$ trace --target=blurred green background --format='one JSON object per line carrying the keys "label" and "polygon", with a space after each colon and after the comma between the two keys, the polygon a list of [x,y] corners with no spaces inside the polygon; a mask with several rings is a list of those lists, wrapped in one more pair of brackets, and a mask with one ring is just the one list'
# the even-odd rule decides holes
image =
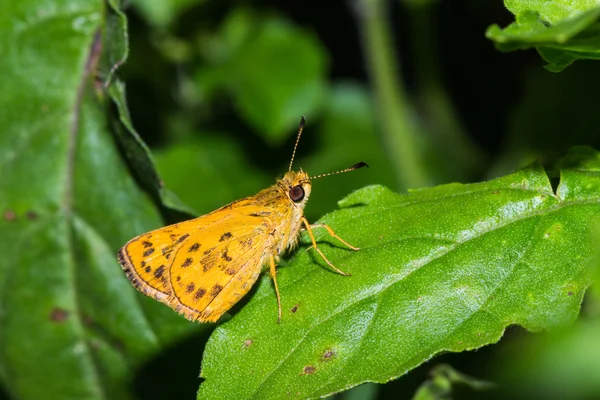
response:
{"label": "blurred green background", "polygon": [[[200,214],[266,187],[286,170],[301,114],[308,119],[294,165],[313,175],[340,169],[363,160],[372,168],[315,182],[306,214],[312,221],[336,207],[336,202],[354,189],[379,182],[397,191],[455,181],[470,182],[501,175],[539,158],[547,166],[574,144],[598,146],[600,76],[596,62],[580,60],[558,75],[543,69],[544,62],[534,50],[500,54],[484,34],[489,24],[509,25],[514,19],[501,2],[404,0],[386,2],[378,0],[324,1],[307,0],[267,1],[132,0],[129,12],[131,47],[130,58],[120,72],[128,87],[128,102],[135,126],[152,149],[159,171],[167,186]],[[435,364],[444,362],[471,376],[498,383],[495,389],[479,392],[460,384],[454,388],[454,398],[600,398],[600,359],[586,355],[586,347],[599,348],[594,307],[584,308],[582,323],[560,337],[533,336],[517,328],[510,329],[500,344],[469,353],[443,355],[385,386],[365,385],[336,397],[346,399],[392,399],[412,397]],[[197,383],[193,378],[181,383],[193,393]],[[443,389],[430,391],[445,399]],[[140,384],[150,379],[142,373]]]}
{"label": "blurred green background", "polygon": [[[484,33],[493,22],[505,27],[515,19],[500,1],[462,0],[228,1],[182,0],[129,0],[128,5],[130,56],[117,73],[127,85],[128,105],[135,128],[150,147],[164,184],[200,215],[269,186],[287,170],[301,115],[308,119],[294,165],[313,175],[338,170],[364,160],[372,168],[315,181],[306,212],[309,222],[336,208],[336,202],[352,191],[370,184],[383,184],[398,192],[450,182],[475,182],[508,173],[538,159],[549,166],[573,145],[588,145],[600,149],[599,75],[596,61],[578,61],[561,73],[548,72],[535,50],[500,54]],[[518,328],[509,329],[500,344],[461,354],[444,354],[386,385],[367,384],[333,397],[356,400],[417,398],[448,398],[447,386],[454,383],[453,398],[600,399],[600,309],[597,290],[587,297],[580,320],[565,332],[530,334]],[[132,386],[140,399],[195,398],[203,346],[210,332],[204,331],[152,358],[137,372]],[[433,368],[444,362],[464,374],[496,384],[492,389],[461,375]],[[0,399],[9,397],[0,389]]]}

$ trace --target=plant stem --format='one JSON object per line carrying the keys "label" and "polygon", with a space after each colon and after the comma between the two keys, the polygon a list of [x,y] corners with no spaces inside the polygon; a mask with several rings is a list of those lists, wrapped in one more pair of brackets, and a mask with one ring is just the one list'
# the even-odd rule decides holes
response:
{"label": "plant stem", "polygon": [[406,99],[404,87],[398,78],[398,68],[395,61],[395,54],[392,43],[391,32],[385,13],[385,0],[356,0],[356,9],[363,42],[364,50],[375,95],[375,101],[381,125],[381,131],[385,147],[391,160],[398,183],[401,189],[426,186],[431,183],[424,169],[421,149],[418,143],[417,130],[412,120],[410,106]]}

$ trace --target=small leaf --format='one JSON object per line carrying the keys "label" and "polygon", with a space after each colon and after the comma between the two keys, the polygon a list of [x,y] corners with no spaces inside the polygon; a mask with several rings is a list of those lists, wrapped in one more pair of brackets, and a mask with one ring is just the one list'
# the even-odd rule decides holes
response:
{"label": "small leaf", "polygon": [[591,149],[575,149],[569,159],[576,160],[560,171],[561,181],[555,195],[543,169],[535,164],[505,177],[477,184],[450,184],[400,195],[379,186],[373,186],[357,191],[340,202],[341,209],[322,218],[339,236],[362,249],[352,252],[317,228],[318,246],[338,268],[351,273],[351,277],[336,275],[312,250],[304,251],[309,241],[304,234],[301,247],[278,275],[284,314],[280,325],[276,321],[276,302],[270,277],[263,277],[256,293],[234,318],[217,328],[206,346],[201,376],[205,378],[198,395],[202,399],[233,397],[240,399],[313,398],[335,393],[367,381],[385,382],[400,376],[441,352],[458,352],[498,342],[507,326],[518,324],[533,332],[571,323],[577,316],[583,295],[590,281],[588,268],[598,244],[592,230],[600,221],[600,155]]}
{"label": "small leaf", "polygon": [[467,386],[474,390],[486,390],[492,388],[493,384],[489,382],[479,380],[461,373],[457,371],[449,365],[443,364],[435,366],[429,374],[433,377],[420,386],[412,400],[446,400],[451,399],[453,385],[459,384]]}
{"label": "small leaf", "polygon": [[600,17],[600,8],[596,2],[582,1],[539,1],[505,0],[506,5],[516,16],[516,22],[503,29],[496,25],[490,26],[485,35],[494,41],[498,49],[502,51],[511,51],[535,47],[543,58],[550,64],[546,67],[553,72],[559,72],[578,59],[600,59],[600,32],[597,26],[597,22]]}

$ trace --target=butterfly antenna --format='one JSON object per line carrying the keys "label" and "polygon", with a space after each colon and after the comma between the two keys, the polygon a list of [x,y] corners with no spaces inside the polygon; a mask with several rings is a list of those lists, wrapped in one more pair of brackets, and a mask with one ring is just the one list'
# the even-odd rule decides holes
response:
{"label": "butterfly antenna", "polygon": [[358,169],[365,167],[370,167],[364,162],[360,162],[348,168],[338,171],[326,173],[315,176],[309,178],[307,179],[311,180],[328,176],[333,175],[339,174],[352,171]]}
{"label": "butterfly antenna", "polygon": [[288,171],[291,171],[293,163],[297,148],[301,135],[302,134],[305,122],[305,117],[303,116],[302,115],[299,128],[296,141],[294,147]]}

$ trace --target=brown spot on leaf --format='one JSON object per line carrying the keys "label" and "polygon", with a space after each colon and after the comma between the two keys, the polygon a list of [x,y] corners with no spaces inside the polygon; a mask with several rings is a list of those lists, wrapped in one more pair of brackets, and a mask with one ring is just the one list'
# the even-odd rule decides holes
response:
{"label": "brown spot on leaf", "polygon": [[188,252],[195,252],[200,248],[200,244],[196,242],[197,243],[195,243],[191,246],[189,247]]}
{"label": "brown spot on leaf", "polygon": [[52,310],[50,317],[51,321],[56,322],[62,322],[66,320],[69,316],[69,312],[67,310],[57,307]]}
{"label": "brown spot on leaf", "polygon": [[189,266],[193,263],[193,259],[191,258],[186,258],[186,260],[180,265],[184,268]]}
{"label": "brown spot on leaf", "polygon": [[219,241],[221,242],[226,240],[232,237],[232,236],[231,232],[226,232],[220,237]]}
{"label": "brown spot on leaf", "polygon": [[574,293],[571,291],[569,291],[568,294],[568,296],[572,296]]}
{"label": "brown spot on leaf", "polygon": [[153,244],[151,242],[147,241],[143,241],[142,244],[144,248],[149,248],[153,246]]}
{"label": "brown spot on leaf", "polygon": [[164,265],[160,265],[154,272],[154,276],[156,279],[160,279],[164,273],[165,267]]}
{"label": "brown spot on leaf", "polygon": [[189,284],[188,284],[186,288],[186,292],[188,293],[192,293],[193,292],[195,288],[195,284],[193,282]]}
{"label": "brown spot on leaf", "polygon": [[144,252],[143,255],[144,257],[148,257],[149,256],[154,252],[154,248],[150,248]]}
{"label": "brown spot on leaf", "polygon": [[194,298],[195,296],[195,300],[199,300],[201,298],[206,294],[206,290],[202,288],[199,288],[196,292]]}
{"label": "brown spot on leaf", "polygon": [[230,268],[225,270],[226,274],[231,275],[235,275],[237,272],[237,270],[233,268]]}
{"label": "brown spot on leaf", "polygon": [[293,313],[296,313],[298,311],[299,305],[300,304],[295,304],[297,305],[294,305],[290,311]]}
{"label": "brown spot on leaf", "polygon": [[27,210],[26,217],[30,220],[36,220],[38,218],[38,214],[35,212],[31,210],[29,210],[28,212]]}
{"label": "brown spot on leaf", "polygon": [[4,219],[7,221],[11,221],[15,219],[16,217],[16,215],[14,211],[10,210],[6,210],[3,215]]}
{"label": "brown spot on leaf", "polygon": [[244,348],[248,348],[249,347],[253,344],[253,340],[249,339],[246,339],[244,342],[242,347]]}
{"label": "brown spot on leaf", "polygon": [[316,371],[316,367],[311,365],[308,365],[303,368],[303,374],[306,375],[314,374]]}
{"label": "brown spot on leaf", "polygon": [[323,355],[323,359],[327,361],[331,359],[335,354],[333,350],[331,349],[327,349]]}
{"label": "brown spot on leaf", "polygon": [[221,285],[217,284],[212,288],[211,292],[211,296],[215,297],[222,291],[223,287]]}

